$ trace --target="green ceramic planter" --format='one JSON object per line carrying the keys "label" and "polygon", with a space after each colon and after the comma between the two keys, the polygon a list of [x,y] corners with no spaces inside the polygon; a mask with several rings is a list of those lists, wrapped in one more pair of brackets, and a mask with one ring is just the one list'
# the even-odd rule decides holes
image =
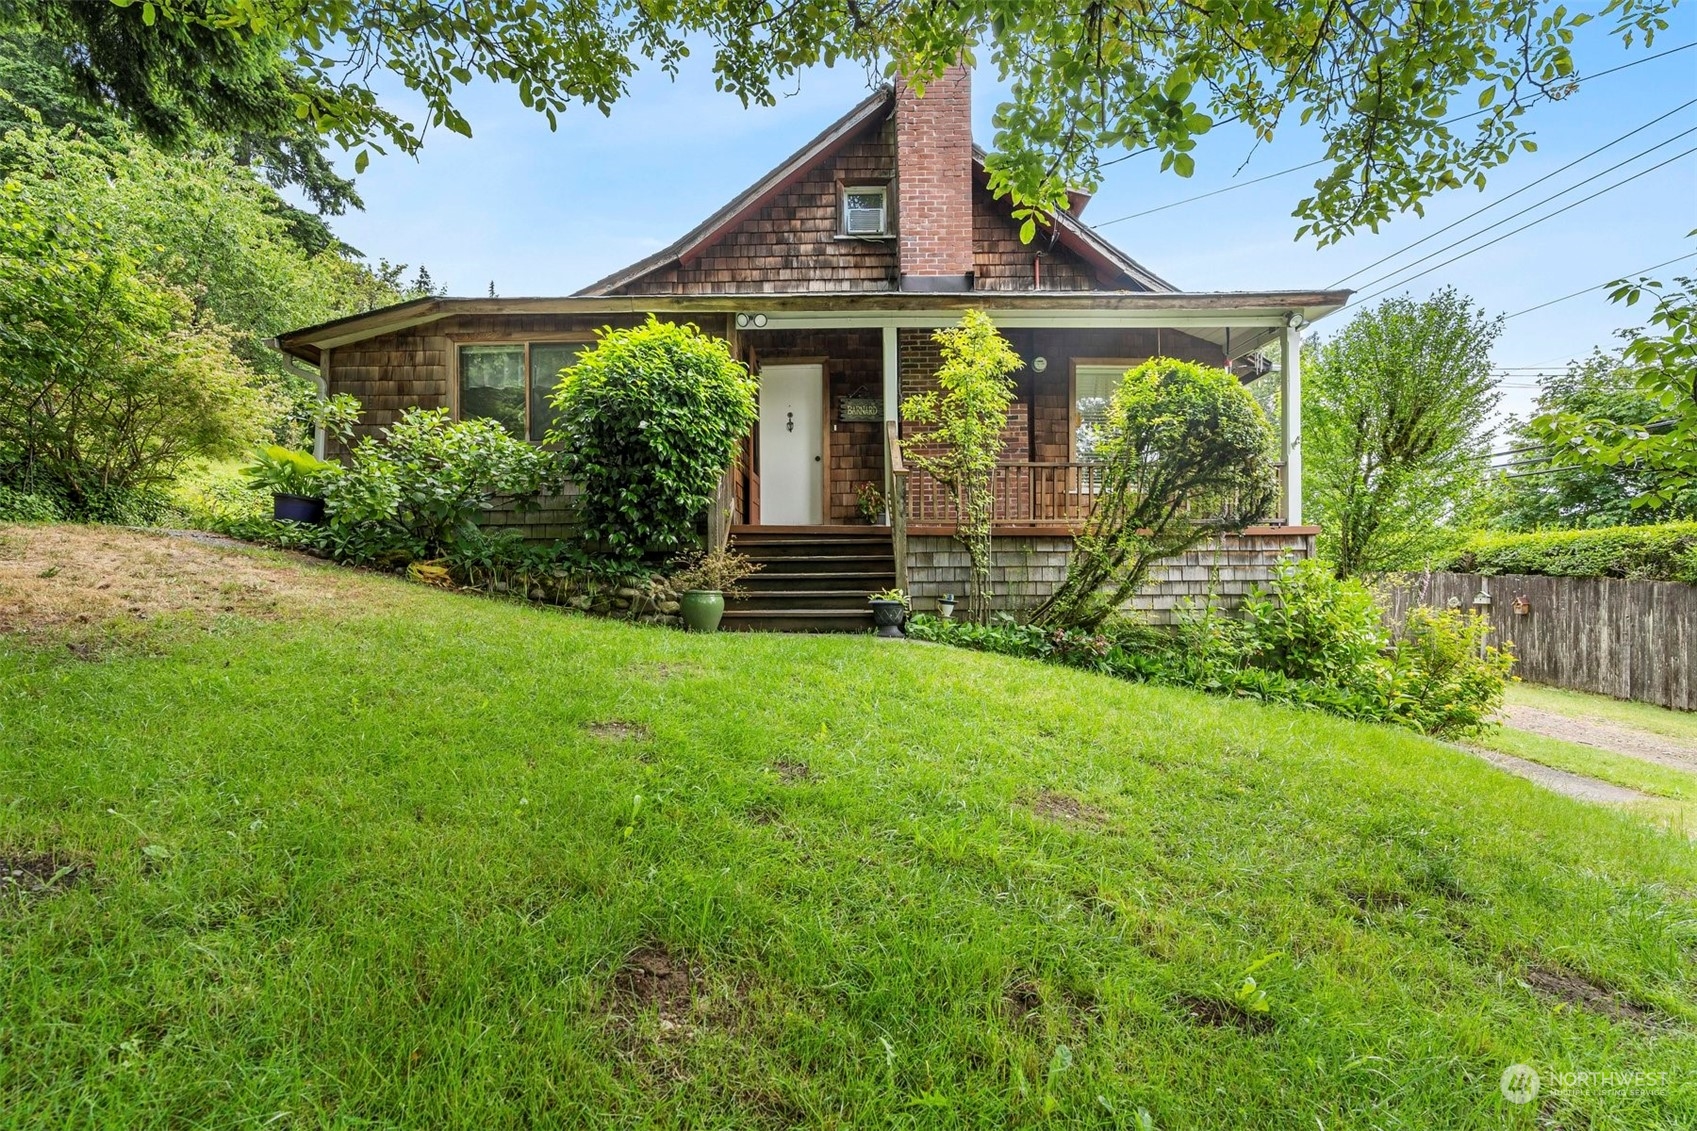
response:
{"label": "green ceramic planter", "polygon": [[725,606],[723,593],[718,591],[688,590],[680,595],[680,614],[688,631],[710,633],[717,631],[723,615]]}

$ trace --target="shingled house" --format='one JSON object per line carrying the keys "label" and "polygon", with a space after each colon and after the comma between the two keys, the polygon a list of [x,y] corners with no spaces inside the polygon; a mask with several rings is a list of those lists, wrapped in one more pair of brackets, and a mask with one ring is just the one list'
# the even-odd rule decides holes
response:
{"label": "shingled house", "polygon": [[[380,430],[408,406],[447,407],[458,416],[492,416],[521,437],[541,438],[554,374],[594,341],[598,327],[635,325],[649,315],[691,322],[725,339],[759,377],[760,418],[723,490],[713,521],[742,549],[769,562],[748,602],[729,611],[729,627],[858,628],[869,588],[897,582],[923,607],[966,584],[966,557],[953,539],[950,501],[899,457],[900,402],[932,380],[939,359],[931,335],[971,306],[988,311],[1024,360],[996,484],[997,599],[1010,606],[1033,603],[1061,577],[1074,528],[1093,504],[1090,429],[1119,374],[1145,358],[1168,355],[1228,367],[1248,381],[1264,371],[1260,350],[1277,342],[1283,405],[1299,404],[1299,329],[1344,304],[1344,291],[1184,292],[1140,264],[1080,222],[1081,197],[1031,244],[1022,243],[1008,202],[993,200],[970,128],[970,74],[957,67],[918,95],[903,83],[879,89],[735,199],[671,245],[564,298],[425,298],[281,335],[278,348],[316,367],[326,393],[352,393],[364,403],[363,431]],[[1230,601],[1286,554],[1311,554],[1315,528],[1301,524],[1299,412],[1287,411],[1279,424],[1283,454],[1280,517],[1175,561],[1141,602],[1159,612],[1187,595],[1215,592]],[[898,503],[887,526],[867,526],[857,511],[857,490],[869,481]],[[565,516],[545,512],[527,517],[535,534],[556,534]]]}

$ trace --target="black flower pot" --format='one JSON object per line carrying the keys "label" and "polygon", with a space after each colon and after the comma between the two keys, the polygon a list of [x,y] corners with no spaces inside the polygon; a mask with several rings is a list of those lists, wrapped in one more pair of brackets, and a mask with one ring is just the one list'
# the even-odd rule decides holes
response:
{"label": "black flower pot", "polygon": [[322,524],[325,519],[325,499],[315,497],[308,497],[285,493],[274,493],[273,498],[273,508],[274,518],[279,521],[289,521],[307,524]]}
{"label": "black flower pot", "polygon": [[902,602],[893,600],[872,600],[870,603],[878,636],[888,638],[903,638],[901,627],[905,618],[906,608]]}

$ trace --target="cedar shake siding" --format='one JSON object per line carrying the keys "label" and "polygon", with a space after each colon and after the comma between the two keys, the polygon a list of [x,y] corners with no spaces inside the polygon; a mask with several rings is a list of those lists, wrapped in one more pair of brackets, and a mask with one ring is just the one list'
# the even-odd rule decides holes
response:
{"label": "cedar shake siding", "polygon": [[615,295],[888,291],[895,288],[898,272],[897,251],[893,238],[851,238],[840,234],[840,188],[844,185],[892,185],[895,173],[894,122],[887,116],[703,249],[690,262],[663,266],[607,293]]}
{"label": "cedar shake siding", "polygon": [[[995,200],[988,187],[988,177],[980,171],[975,174],[972,200],[973,258],[973,289],[983,291],[1087,291],[1110,288],[1114,280],[1103,280],[1096,269],[1056,238],[1055,228],[1040,226],[1031,244],[1019,240],[1019,223],[1013,219],[1009,200]],[[1125,289],[1148,289],[1132,283]]]}
{"label": "cedar shake siding", "polygon": [[[426,325],[397,331],[334,348],[329,352],[327,395],[349,393],[360,400],[364,410],[355,431],[356,438],[374,435],[397,420],[406,408],[453,408],[454,350],[461,344],[533,340],[590,335],[608,325],[618,327],[638,325],[644,320],[635,314],[600,317],[546,315],[520,316],[479,315],[445,318]],[[704,315],[695,318],[679,315],[665,320],[693,321],[709,333],[725,336],[727,323],[723,315]],[[344,455],[346,450],[332,441],[326,445],[329,457]]]}
{"label": "cedar shake siding", "polygon": [[974,267],[973,194],[973,145],[971,133],[971,71],[958,64],[949,68],[920,95],[903,79],[896,83],[894,115],[898,173],[897,194],[901,287],[908,290],[969,290]]}

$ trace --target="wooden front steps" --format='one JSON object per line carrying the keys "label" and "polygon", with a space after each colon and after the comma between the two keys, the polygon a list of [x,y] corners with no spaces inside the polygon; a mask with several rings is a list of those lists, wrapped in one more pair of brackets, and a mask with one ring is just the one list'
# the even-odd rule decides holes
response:
{"label": "wooden front steps", "polygon": [[891,534],[888,527],[858,526],[782,527],[734,526],[729,545],[763,567],[740,584],[746,594],[739,600],[728,602],[721,628],[728,631],[819,632],[870,632],[874,626],[867,595],[895,585],[895,567]]}

